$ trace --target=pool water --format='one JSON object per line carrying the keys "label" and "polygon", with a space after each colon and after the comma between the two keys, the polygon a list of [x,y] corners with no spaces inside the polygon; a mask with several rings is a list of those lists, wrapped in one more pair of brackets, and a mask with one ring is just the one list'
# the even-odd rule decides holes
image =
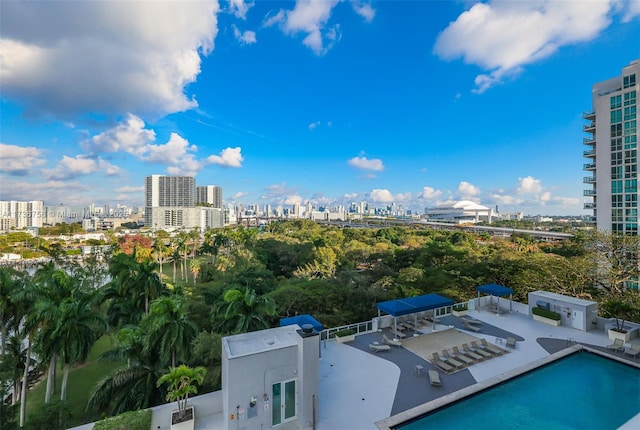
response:
{"label": "pool water", "polygon": [[567,429],[595,429],[599,430],[616,429],[640,412],[640,370],[588,352],[580,352],[559,360],[476,395],[401,426],[400,430],[449,429],[540,429],[546,430]]}

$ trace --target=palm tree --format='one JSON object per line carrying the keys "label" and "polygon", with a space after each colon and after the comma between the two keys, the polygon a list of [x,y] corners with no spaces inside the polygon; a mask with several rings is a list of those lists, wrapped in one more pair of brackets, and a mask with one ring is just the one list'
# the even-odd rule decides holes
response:
{"label": "palm tree", "polygon": [[118,346],[100,357],[100,361],[116,361],[127,360],[127,366],[119,368],[101,380],[90,394],[86,410],[98,410],[113,415],[127,411],[147,408],[162,403],[166,395],[165,387],[158,387],[157,382],[166,368],[166,362],[153,350],[148,350],[145,346],[147,342],[145,332],[139,327],[130,327],[121,330],[118,334]]}
{"label": "palm tree", "polygon": [[197,329],[188,319],[182,308],[182,302],[180,298],[176,297],[162,297],[153,301],[151,305],[151,313],[142,321],[142,326],[148,334],[146,347],[148,353],[155,351],[161,359],[166,362],[170,361],[172,366],[176,366],[178,352],[182,353],[180,358],[188,357],[188,353],[192,340],[197,336]]}
{"label": "palm tree", "polygon": [[224,295],[223,301],[214,312],[213,318],[218,321],[218,328],[225,332],[243,333],[268,328],[269,324],[266,318],[275,315],[276,307],[272,299],[266,296],[258,296],[254,290],[246,287],[244,291],[233,289],[227,291]]}
{"label": "palm tree", "polygon": [[[90,294],[84,294],[77,298],[73,297],[66,299],[59,305],[55,315],[55,328],[49,332],[52,342],[58,344],[58,352],[64,366],[60,400],[65,402],[66,396],[69,372],[72,364],[85,362],[91,348],[99,337],[103,334],[107,327],[104,320],[94,306],[94,296]],[[46,313],[52,312],[47,308]]]}
{"label": "palm tree", "polygon": [[17,304],[15,298],[16,293],[22,280],[19,273],[13,269],[8,267],[0,267],[0,355],[0,360],[5,354],[6,342],[9,326],[16,323],[17,310],[16,308]]}
{"label": "palm tree", "polygon": [[177,401],[179,418],[182,422],[186,417],[187,401],[189,394],[197,394],[197,389],[196,385],[202,384],[207,370],[201,366],[194,368],[182,364],[178,367],[171,367],[168,373],[164,375],[157,381],[157,385],[168,384],[168,389],[167,400],[172,401]]}
{"label": "palm tree", "polygon": [[197,277],[200,271],[201,265],[200,260],[192,259],[190,263],[190,269],[192,273],[193,277],[193,282],[195,286],[197,278]]}

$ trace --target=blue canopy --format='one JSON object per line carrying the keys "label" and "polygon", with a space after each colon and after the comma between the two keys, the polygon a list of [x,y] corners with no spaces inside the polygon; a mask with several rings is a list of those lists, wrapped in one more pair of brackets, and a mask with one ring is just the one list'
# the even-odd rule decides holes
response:
{"label": "blue canopy", "polygon": [[314,330],[320,333],[323,329],[323,325],[310,315],[308,314],[302,314],[304,315],[299,315],[291,317],[280,319],[280,326],[285,326],[298,324],[301,328],[305,324],[309,324],[313,326]]}
{"label": "blue canopy", "polygon": [[426,295],[400,299],[377,303],[377,309],[395,317],[429,310],[453,305],[454,304],[453,300],[447,298],[436,294],[430,294]]}
{"label": "blue canopy", "polygon": [[513,294],[513,289],[503,286],[493,283],[495,284],[489,284],[476,287],[478,292],[500,297],[501,296],[505,296]]}

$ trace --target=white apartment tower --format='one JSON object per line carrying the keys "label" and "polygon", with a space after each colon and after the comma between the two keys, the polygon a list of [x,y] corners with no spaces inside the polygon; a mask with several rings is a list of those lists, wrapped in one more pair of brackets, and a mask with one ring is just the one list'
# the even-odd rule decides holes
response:
{"label": "white apartment tower", "polygon": [[152,208],[165,207],[196,207],[196,185],[195,178],[184,176],[172,176],[152,175],[145,178],[145,225],[152,226]]}
{"label": "white apartment tower", "polygon": [[599,230],[605,230],[627,234],[638,234],[638,165],[637,132],[637,102],[640,89],[640,60],[635,60],[622,69],[622,75],[594,84],[592,88],[592,110],[583,114],[583,118],[589,122],[583,126],[583,131],[590,134],[582,142],[589,148],[582,153],[587,160],[583,167],[589,174],[582,179],[584,183],[592,186],[584,191],[584,196],[592,199],[584,204],[584,209],[593,210],[593,215],[586,220],[595,224]]}
{"label": "white apartment tower", "polygon": [[211,185],[205,186],[196,186],[196,200],[197,204],[201,204],[210,206],[214,208],[222,208],[223,201],[222,194],[222,188],[217,186]]}
{"label": "white apartment tower", "polygon": [[42,227],[44,218],[44,201],[0,201],[0,230],[21,229],[28,227]]}

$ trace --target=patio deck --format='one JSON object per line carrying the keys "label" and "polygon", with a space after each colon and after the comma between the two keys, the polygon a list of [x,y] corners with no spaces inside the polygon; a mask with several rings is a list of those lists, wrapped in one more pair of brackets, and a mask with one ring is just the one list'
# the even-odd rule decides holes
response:
{"label": "patio deck", "polygon": [[[375,430],[377,422],[425,403],[537,361],[576,343],[580,343],[607,352],[606,345],[611,343],[606,333],[601,330],[585,332],[563,326],[553,327],[532,320],[527,314],[526,305],[514,304],[514,312],[497,315],[486,310],[469,311],[469,316],[482,321],[481,332],[467,331],[460,318],[449,316],[440,319],[440,323],[435,325],[435,331],[445,331],[453,328],[476,338],[483,338],[506,349],[503,343],[505,338],[514,336],[518,341],[515,349],[509,349],[509,353],[473,364],[452,374],[445,374],[418,355],[403,347],[392,346],[390,350],[375,353],[369,350],[369,343],[382,342],[383,333],[389,335],[389,330],[358,335],[353,343],[343,344],[332,341],[323,341],[320,347],[319,373],[320,379],[318,404],[319,408],[317,430],[347,429],[352,430]],[[195,397],[189,400],[190,404],[202,404],[197,410],[196,430],[222,430],[225,422],[220,412],[208,412],[206,405],[218,392]],[[168,429],[168,417],[175,404],[154,407],[152,429]],[[439,387],[430,386],[428,378],[428,370],[438,370],[443,385]],[[635,358],[619,353],[610,353],[617,359],[640,366],[640,355]],[[640,414],[622,427],[630,429],[640,424]],[[434,326],[430,324],[421,328],[418,333],[431,333]],[[416,365],[422,366],[422,373],[416,373]],[[640,339],[636,338],[631,342],[640,345]],[[90,425],[78,428],[90,429]]]}

